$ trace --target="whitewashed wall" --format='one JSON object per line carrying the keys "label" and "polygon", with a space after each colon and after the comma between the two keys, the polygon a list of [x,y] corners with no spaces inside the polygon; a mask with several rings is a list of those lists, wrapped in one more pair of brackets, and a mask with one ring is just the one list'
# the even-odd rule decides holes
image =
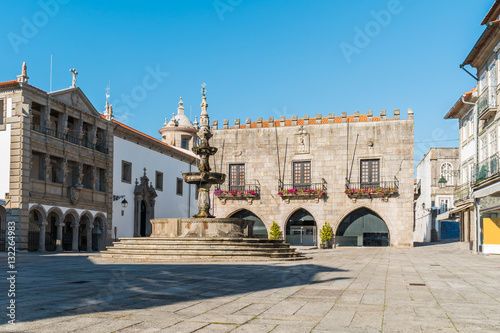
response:
{"label": "whitewashed wall", "polygon": [[[431,175],[432,177],[430,158],[431,153],[430,152],[426,154],[425,158],[421,160],[416,169],[417,173],[416,178],[421,180],[421,195],[416,199],[415,214],[415,229],[413,234],[415,242],[429,242],[431,239],[431,213],[429,210],[432,204],[431,197]],[[425,209],[421,206],[425,202]]]}
{"label": "whitewashed wall", "polygon": [[[183,183],[183,196],[176,195],[176,182],[177,178],[182,178],[182,173],[198,171],[196,165],[192,165],[190,171],[190,164],[149,149],[132,142],[114,136],[113,195],[124,195],[129,204],[125,209],[120,205],[123,199],[113,202],[113,226],[117,227],[117,237],[133,237],[134,223],[134,191],[136,177],[139,182],[144,173],[144,168],[147,168],[147,176],[155,187],[155,179],[156,171],[163,172],[163,191],[157,190],[158,197],[156,198],[155,213],[155,218],[186,217],[190,217],[197,212],[197,201],[195,198],[195,186]],[[122,160],[132,163],[132,179],[131,184],[122,182]],[[114,230],[112,230],[112,236],[114,239]],[[125,214],[122,216],[122,209]]]}

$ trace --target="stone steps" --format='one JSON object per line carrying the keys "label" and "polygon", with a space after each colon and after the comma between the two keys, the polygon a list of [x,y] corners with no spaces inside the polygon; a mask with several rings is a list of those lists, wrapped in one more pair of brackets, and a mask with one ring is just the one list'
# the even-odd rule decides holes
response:
{"label": "stone steps", "polygon": [[143,237],[141,238],[123,238],[118,242],[114,242],[112,247],[108,247],[106,251],[101,252],[100,257],[104,259],[116,260],[159,261],[186,260],[208,260],[212,261],[243,260],[290,260],[307,259],[288,244],[281,240],[255,239],[241,238],[163,238]]}

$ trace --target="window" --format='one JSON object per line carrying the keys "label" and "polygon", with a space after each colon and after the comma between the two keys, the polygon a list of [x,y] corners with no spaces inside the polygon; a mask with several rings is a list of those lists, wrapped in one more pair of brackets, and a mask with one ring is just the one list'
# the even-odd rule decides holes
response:
{"label": "window", "polygon": [[306,189],[310,188],[311,182],[311,161],[305,162],[293,162],[293,186],[298,189]]}
{"label": "window", "polygon": [[469,129],[468,128],[468,124],[469,122],[467,118],[465,118],[463,119],[462,128],[462,142],[465,142],[468,138],[469,137],[468,133]]}
{"label": "window", "polygon": [[489,151],[489,156],[491,156],[497,153],[497,134],[496,129],[489,133],[489,146],[490,144]]}
{"label": "window", "polygon": [[244,190],[245,182],[245,168],[244,164],[233,164],[229,166],[229,190],[232,191],[236,190],[237,191],[242,191]]}
{"label": "window", "polygon": [[474,132],[474,123],[473,116],[472,113],[469,117],[468,124],[469,131],[468,136],[473,136]]}
{"label": "window", "polygon": [[479,160],[482,161],[486,159],[487,157],[487,149],[488,151],[487,138],[488,140],[487,136],[484,136],[480,141],[480,156]]}
{"label": "window", "polygon": [[63,169],[62,171],[63,166],[63,162],[61,158],[51,156],[50,159],[51,170],[50,181],[56,183],[61,183],[62,185],[63,179]]}
{"label": "window", "polygon": [[131,183],[132,164],[129,162],[123,161],[122,159],[122,182]]}
{"label": "window", "polygon": [[82,183],[84,188],[89,189],[93,189],[92,178],[93,177],[92,170],[92,166],[85,164],[83,164],[83,178]]}
{"label": "window", "polygon": [[441,213],[448,211],[451,207],[450,206],[451,199],[449,197],[439,198],[439,208]]}
{"label": "window", "polygon": [[440,168],[440,178],[442,177],[446,179],[447,181],[446,185],[453,185],[453,177],[452,175],[453,167],[451,163],[445,162],[447,163],[443,163]]}
{"label": "window", "polygon": [[189,149],[189,145],[190,139],[189,137],[182,136],[184,137],[181,137],[181,148],[188,150]]}
{"label": "window", "polygon": [[371,160],[361,160],[360,172],[361,188],[368,187],[379,187],[380,183],[380,176],[379,159],[373,159]]}
{"label": "window", "polygon": [[156,171],[155,186],[156,190],[163,191],[163,173],[158,171]]}
{"label": "window", "polygon": [[462,183],[465,184],[469,181],[469,177],[468,166],[464,166],[462,169]]}
{"label": "window", "polygon": [[45,180],[45,167],[44,163],[45,159],[44,154],[37,152],[33,151],[32,154],[32,163],[30,175],[30,178],[35,179],[41,180]]}
{"label": "window", "polygon": [[97,188],[95,189],[98,191],[105,192],[106,190],[106,170],[101,168],[97,168],[97,180],[96,184]]}
{"label": "window", "polygon": [[176,194],[182,196],[183,194],[183,179],[181,178],[177,178],[176,187]]}

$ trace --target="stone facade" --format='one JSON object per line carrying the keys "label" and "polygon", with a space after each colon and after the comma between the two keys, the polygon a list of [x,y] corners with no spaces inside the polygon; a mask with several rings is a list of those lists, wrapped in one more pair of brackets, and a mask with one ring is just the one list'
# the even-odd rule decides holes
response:
{"label": "stone facade", "polygon": [[113,127],[110,122],[102,118],[79,88],[75,87],[47,93],[29,84],[25,63],[22,73],[17,80],[0,83],[0,100],[2,123],[0,130],[0,140],[3,148],[3,161],[1,167],[1,191],[0,198],[5,202],[4,207],[7,221],[16,221],[17,247],[21,250],[92,250],[102,249],[109,240],[112,214],[112,191]]}
{"label": "stone facade", "polygon": [[[329,114],[328,118],[321,115],[298,117],[263,120],[259,117],[255,123],[248,119],[243,124],[237,119],[232,127],[225,119],[222,128],[218,128],[218,121],[212,123],[213,136],[212,145],[219,148],[211,171],[228,173],[226,183],[214,193],[214,216],[222,218],[234,217],[239,211],[249,212],[263,222],[268,232],[273,221],[277,222],[288,241],[291,235],[286,235],[287,223],[294,213],[304,210],[314,219],[313,245],[319,244],[319,229],[327,221],[336,233],[342,221],[352,213],[366,208],[380,217],[388,228],[391,247],[407,247],[413,245],[413,175],[414,129],[413,112],[409,109],[407,119],[400,119],[400,111],[395,109],[393,119],[387,118],[384,109],[377,118],[370,110],[365,116],[356,111],[353,116]],[[362,163],[378,177],[368,186],[363,181],[360,168]],[[392,189],[392,192],[374,193],[380,189]],[[374,194],[363,193],[373,186]],[[358,240],[357,245],[363,245],[363,241]],[[346,189],[352,190],[348,196]]]}

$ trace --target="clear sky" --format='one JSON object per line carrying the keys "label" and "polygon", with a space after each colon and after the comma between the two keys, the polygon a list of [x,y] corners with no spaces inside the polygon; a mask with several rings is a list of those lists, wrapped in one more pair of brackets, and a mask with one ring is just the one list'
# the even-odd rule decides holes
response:
{"label": "clear sky", "polygon": [[52,54],[52,91],[71,86],[70,67],[78,70],[77,84],[100,112],[104,110],[108,82],[116,119],[159,139],[158,130],[176,109],[179,96],[183,97],[186,114],[192,118],[200,113],[201,83],[206,82],[211,120],[240,120],[297,115],[308,115],[361,111],[373,110],[375,115],[385,108],[390,116],[397,107],[405,119],[407,107],[415,111],[415,160],[420,160],[429,147],[458,146],[458,121],[442,118],[461,95],[475,86],[477,82],[459,67],[485,28],[479,24],[494,0],[405,0],[311,1],[299,0],[115,1],[42,0],[38,1],[10,1],[3,8],[2,23],[0,81],[13,80],[20,74],[22,61],[27,61],[30,83],[46,91],[50,91],[50,60]]}

